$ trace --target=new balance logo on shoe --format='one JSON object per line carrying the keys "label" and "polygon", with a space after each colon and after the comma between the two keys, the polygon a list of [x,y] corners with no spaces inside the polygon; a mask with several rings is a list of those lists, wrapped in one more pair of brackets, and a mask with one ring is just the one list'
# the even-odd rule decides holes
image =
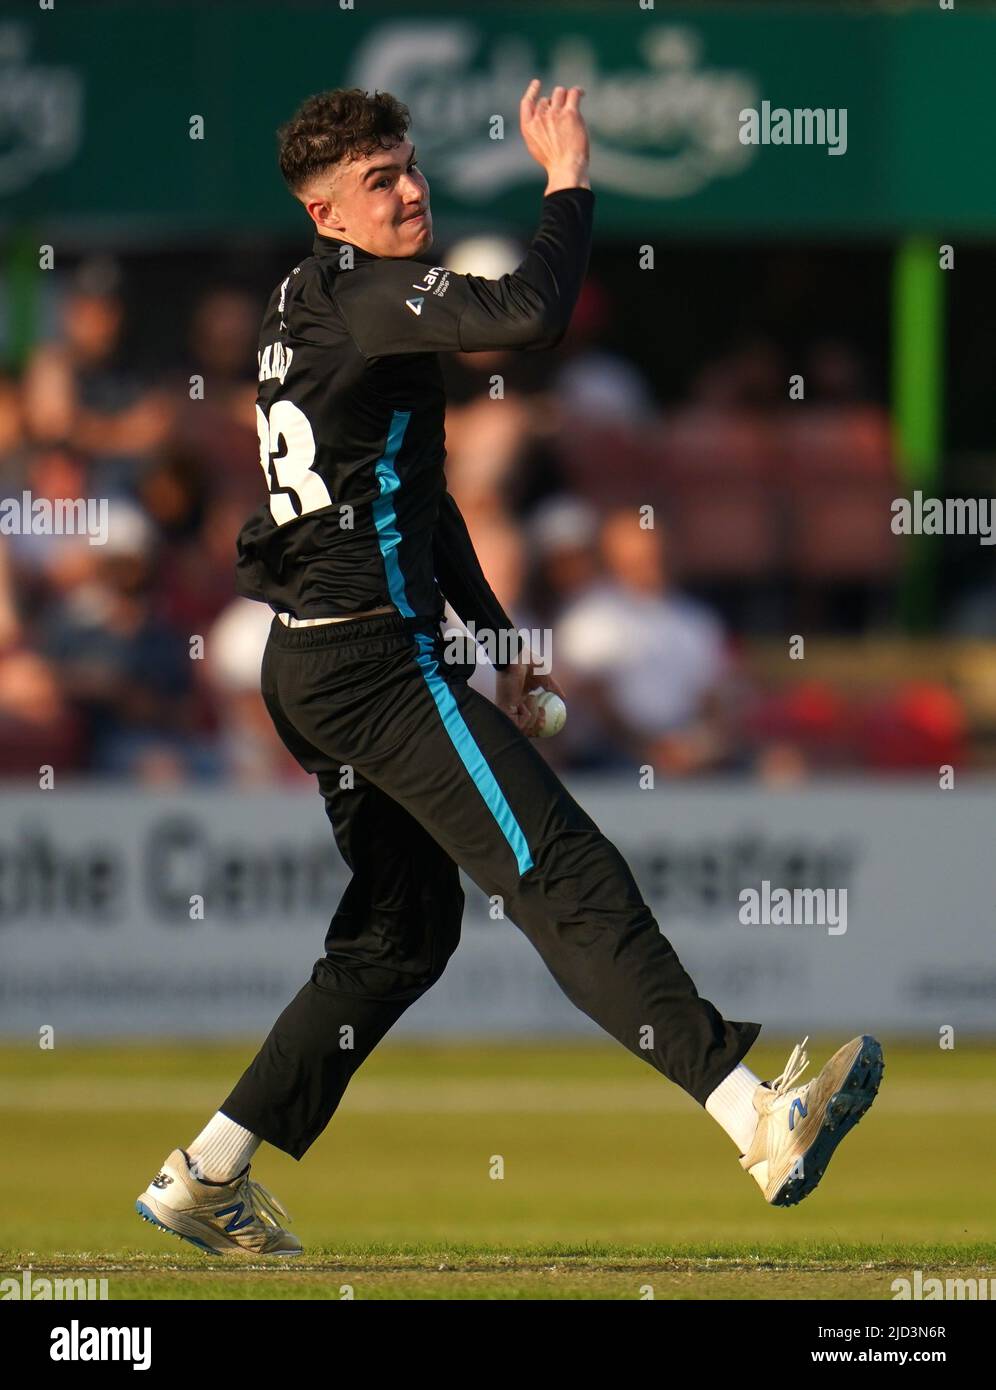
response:
{"label": "new balance logo on shoe", "polygon": [[245,1209],[244,1203],[238,1202],[228,1207],[218,1210],[213,1213],[216,1218],[221,1218],[227,1215],[231,1215],[231,1220],[225,1225],[224,1229],[227,1233],[232,1234],[252,1224],[253,1217],[251,1212],[243,1221],[239,1220]]}
{"label": "new balance logo on shoe", "polygon": [[802,1119],[806,1117],[808,1113],[808,1107],[801,1098],[797,1097],[793,1100],[789,1113],[788,1122],[788,1127],[790,1131],[794,1130],[796,1118]]}
{"label": "new balance logo on shoe", "polygon": [[165,1173],[161,1173],[153,1180],[151,1185],[159,1189],[163,1189],[173,1182],[173,1178]]}

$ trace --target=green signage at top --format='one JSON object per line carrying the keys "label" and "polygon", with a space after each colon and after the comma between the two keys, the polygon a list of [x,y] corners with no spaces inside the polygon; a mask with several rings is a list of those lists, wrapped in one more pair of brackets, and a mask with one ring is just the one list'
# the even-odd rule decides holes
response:
{"label": "green signage at top", "polygon": [[992,88],[996,57],[996,13],[935,8],[902,13],[765,9],[743,4],[721,9],[675,9],[659,0],[653,11],[620,1],[615,10],[559,8],[520,11],[482,3],[460,12],[414,7],[262,4],[246,3],[29,7],[0,20],[0,213],[5,229],[25,224],[89,238],[292,231],[305,216],[283,187],[276,164],[275,130],[310,93],[339,85],[391,91],[410,107],[421,168],[430,180],[436,223],[532,223],[543,174],[526,153],[518,132],[518,100],[530,77],[585,87],[599,235],[908,233],[988,235],[996,229],[996,186],[988,173],[993,142]]}

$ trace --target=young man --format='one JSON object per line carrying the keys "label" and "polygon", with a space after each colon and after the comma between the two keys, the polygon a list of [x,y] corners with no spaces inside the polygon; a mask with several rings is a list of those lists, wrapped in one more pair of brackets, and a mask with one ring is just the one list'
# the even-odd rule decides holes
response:
{"label": "young man", "polygon": [[[262,668],[262,694],[283,742],[318,782],[336,841],[353,875],[329,927],[323,956],[221,1108],[186,1150],[174,1149],[136,1206],[145,1219],[216,1253],[294,1255],[301,1243],[280,1225],[283,1208],[249,1176],[250,1160],[263,1140],[300,1159],[329,1122],[354,1071],[406,1009],[438,979],[459,938],[462,910],[459,865],[530,939],[569,998],[622,1044],[702,1103],[730,1135],[769,1203],[791,1205],[813,1191],[837,1143],[871,1104],[882,1072],[881,1048],[870,1036],[853,1039],[807,1085],[796,1085],[807,1059],[800,1045],[774,1083],[765,1084],[742,1063],[761,1026],[727,1021],[697,992],[643,900],[626,863],[533,747],[540,720],[527,692],[556,682],[535,672],[528,652],[506,648],[513,624],[490,589],[444,477],[444,398],[437,352],[554,347],[567,328],[588,262],[593,210],[581,89],[556,87],[547,99],[534,79],[521,100],[520,127],[527,149],[548,175],[539,228],[517,272],[495,282],[432,265],[429,190],[408,137],[408,111],[389,94],[340,89],[310,98],[281,133],[281,173],[316,225],[313,251],[274,289],[261,327],[257,416],[268,499],[239,534],[238,588],[275,610]],[[445,599],[491,641],[499,669],[495,704],[468,687],[470,670],[445,661],[439,625]]]}

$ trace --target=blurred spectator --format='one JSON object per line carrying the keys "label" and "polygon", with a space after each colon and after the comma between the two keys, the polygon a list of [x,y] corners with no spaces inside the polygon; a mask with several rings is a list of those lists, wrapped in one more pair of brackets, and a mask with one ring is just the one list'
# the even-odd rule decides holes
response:
{"label": "blurred spectator", "polygon": [[225,774],[240,784],[256,784],[282,780],[299,781],[308,778],[281,742],[262,699],[260,688],[260,670],[263,651],[274,615],[268,605],[238,597],[221,614],[210,630],[207,642],[206,678],[217,699],[219,709],[220,753]]}
{"label": "blurred spectator", "polygon": [[21,637],[21,627],[17,606],[11,560],[9,540],[0,538],[0,651],[16,644]]}
{"label": "blurred spectator", "polygon": [[216,287],[202,296],[195,307],[190,330],[190,372],[203,374],[213,405],[218,409],[229,414],[237,424],[254,426],[257,385],[257,343],[263,306],[255,296],[238,287]]}
{"label": "blurred spectator", "polygon": [[[562,614],[591,590],[601,577],[597,546],[600,519],[594,507],[583,499],[562,493],[546,500],[530,516],[527,529],[531,567],[532,624],[541,630],[552,661],[552,672],[559,681],[563,675],[557,625]],[[542,747],[551,763],[560,768],[597,772],[613,763],[612,749],[607,749],[597,713],[588,701],[580,697],[571,701],[568,719],[561,735]]]}
{"label": "blurred spectator", "polygon": [[586,280],[560,350],[561,365],[555,377],[554,388],[558,400],[560,423],[595,421],[624,423],[631,426],[649,424],[656,412],[652,391],[641,371],[627,358],[600,345],[610,326],[612,310],[610,297],[598,280],[590,276]]}
{"label": "blurred spectator", "polygon": [[882,771],[930,770],[934,774],[940,766],[963,766],[965,757],[966,717],[961,702],[953,692],[937,682],[917,681],[908,683],[895,692],[882,694],[872,701],[860,726],[860,759],[867,767]]}
{"label": "blurred spectator", "polygon": [[168,374],[169,387],[177,412],[171,443],[181,454],[203,460],[201,466],[213,496],[237,498],[245,516],[259,503],[261,483],[255,401],[258,384],[257,352],[259,327],[265,305],[254,296],[236,287],[220,287],[203,294],[194,307],[189,329],[188,352],[181,367]]}
{"label": "blurred spectator", "polygon": [[756,770],[764,781],[777,784],[800,780],[811,773],[838,773],[857,766],[882,772],[936,771],[941,765],[963,766],[966,755],[966,714],[960,699],[939,682],[912,680],[864,695],[834,687],[826,681],[806,679],[785,689],[770,691],[762,697],[747,722],[748,735],[757,749]]}
{"label": "blurred spectator", "polygon": [[11,462],[26,442],[24,411],[21,385],[11,377],[0,370],[0,477],[6,476],[11,466]]}
{"label": "blurred spectator", "polygon": [[[92,577],[98,561],[97,547],[90,545],[87,537],[74,534],[45,534],[28,531],[9,537],[9,558],[16,581],[22,609],[36,617],[45,605]],[[25,456],[23,476],[16,483],[17,490],[26,489],[33,500],[58,501],[91,497],[91,465],[86,455],[66,445],[55,444],[31,448]]]}
{"label": "blurred spectator", "polygon": [[808,399],[824,404],[843,405],[861,404],[868,399],[866,372],[859,354],[850,344],[834,339],[820,339],[809,350],[805,372]]}
{"label": "blurred spectator", "polygon": [[823,772],[840,771],[852,760],[855,733],[853,709],[840,692],[824,682],[809,678],[789,687],[759,694],[754,708],[746,722],[748,735],[756,750],[755,770],[765,783],[780,785],[801,781],[813,771]]}
{"label": "blurred spectator", "polygon": [[667,775],[681,776],[719,766],[729,761],[732,748],[727,716],[730,673],[721,627],[704,608],[671,591],[660,532],[641,528],[635,508],[611,513],[601,529],[601,551],[607,578],[568,608],[555,633],[557,655],[571,692],[590,702],[602,720],[602,732],[624,762],[649,763]]}
{"label": "blurred spectator", "polygon": [[232,599],[234,590],[232,573],[235,538],[246,517],[245,507],[237,498],[226,496],[208,504],[199,530],[184,543],[166,546],[158,574],[160,609],[164,618],[185,633],[203,633]]}
{"label": "blurred spectator", "polygon": [[533,569],[531,584],[533,599],[532,607],[541,622],[555,624],[567,606],[579,598],[594,584],[599,573],[596,545],[598,534],[598,516],[593,506],[585,500],[560,493],[546,500],[530,516],[527,529],[530,557]]}
{"label": "blurred spectator", "polygon": [[0,766],[5,777],[39,779],[41,769],[49,765],[57,778],[78,768],[85,753],[83,725],[65,699],[53,668],[34,652],[19,648],[0,651]]}
{"label": "blurred spectator", "polygon": [[120,501],[111,505],[107,545],[94,548],[99,555],[92,578],[62,598],[44,628],[43,649],[59,671],[65,693],[86,720],[91,770],[100,774],[131,776],[143,781],[180,781],[185,775],[210,771],[210,758],[195,737],[190,648],[182,635],[164,624],[152,610],[152,591],[155,569],[153,526],[138,509]]}
{"label": "blurred spectator", "polygon": [[37,346],[28,359],[23,382],[24,416],[29,437],[43,444],[64,442],[93,455],[96,491],[103,494],[129,489],[134,465],[143,454],[164,440],[172,422],[172,410],[164,393],[149,390],[124,361],[122,347],[124,316],[120,271],[115,261],[105,258],[83,262],[72,279],[62,310],[62,338]]}
{"label": "blurred spectator", "polygon": [[194,451],[170,441],[150,459],[139,480],[137,491],[139,501],[147,514],[157,525],[160,538],[167,543],[182,543],[195,537],[204,519],[206,504],[209,493],[208,475],[204,459]]}
{"label": "blurred spectator", "polygon": [[782,352],[770,339],[760,336],[748,336],[739,341],[731,350],[706,364],[693,380],[689,394],[692,404],[720,410],[766,409],[773,410],[784,406],[788,399],[789,371]]}
{"label": "blurred spectator", "polygon": [[469,525],[473,516],[507,509],[513,482],[521,466],[529,429],[529,412],[524,403],[514,395],[498,401],[484,395],[464,406],[458,415],[448,410],[446,419],[447,483]]}

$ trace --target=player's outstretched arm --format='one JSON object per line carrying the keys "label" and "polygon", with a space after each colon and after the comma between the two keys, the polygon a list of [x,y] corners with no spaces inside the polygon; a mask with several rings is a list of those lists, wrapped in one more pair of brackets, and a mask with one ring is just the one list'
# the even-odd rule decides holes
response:
{"label": "player's outstretched arm", "polygon": [[459,275],[443,266],[405,259],[384,259],[360,264],[352,272],[337,275],[332,290],[337,307],[359,350],[367,358],[416,352],[550,348],[558,343],[568,327],[588,264],[595,202],[588,176],[588,136],[580,110],[581,88],[555,88],[551,98],[539,98],[536,78],[521,99],[520,124],[528,151],[548,172],[540,224],[520,266],[495,281],[471,274]]}

